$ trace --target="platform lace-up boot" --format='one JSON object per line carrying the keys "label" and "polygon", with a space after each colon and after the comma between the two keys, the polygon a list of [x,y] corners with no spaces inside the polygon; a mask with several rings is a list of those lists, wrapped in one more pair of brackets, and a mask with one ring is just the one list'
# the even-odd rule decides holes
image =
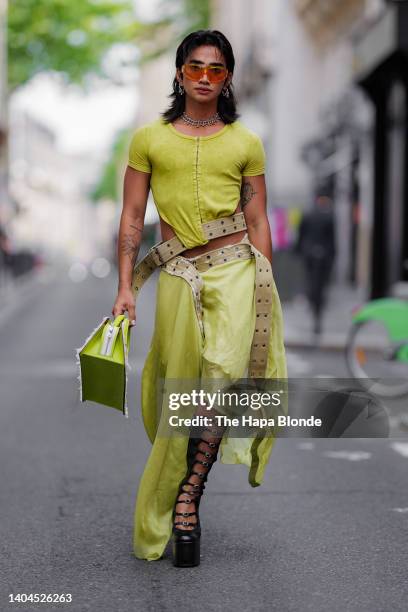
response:
{"label": "platform lace-up boot", "polygon": [[188,467],[187,474],[180,484],[173,512],[173,564],[178,567],[192,567],[200,564],[200,545],[201,529],[199,515],[199,508],[201,497],[204,491],[209,472],[216,460],[224,429],[220,427],[203,428],[200,438],[191,437],[188,444],[187,455],[187,461]]}

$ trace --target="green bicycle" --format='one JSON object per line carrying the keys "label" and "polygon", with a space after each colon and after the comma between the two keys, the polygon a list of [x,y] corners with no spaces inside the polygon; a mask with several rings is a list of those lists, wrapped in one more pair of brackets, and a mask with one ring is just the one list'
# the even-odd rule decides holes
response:
{"label": "green bicycle", "polygon": [[401,299],[381,297],[353,310],[352,323],[346,347],[346,361],[350,373],[364,388],[368,388],[372,393],[385,397],[398,397],[408,394],[408,302]]}

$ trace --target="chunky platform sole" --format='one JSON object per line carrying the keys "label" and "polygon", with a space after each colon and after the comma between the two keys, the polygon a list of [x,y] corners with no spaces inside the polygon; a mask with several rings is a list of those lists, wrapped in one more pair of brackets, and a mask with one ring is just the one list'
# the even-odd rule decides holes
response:
{"label": "chunky platform sole", "polygon": [[187,541],[173,541],[173,565],[177,567],[194,567],[200,565],[200,539],[198,538],[189,542]]}

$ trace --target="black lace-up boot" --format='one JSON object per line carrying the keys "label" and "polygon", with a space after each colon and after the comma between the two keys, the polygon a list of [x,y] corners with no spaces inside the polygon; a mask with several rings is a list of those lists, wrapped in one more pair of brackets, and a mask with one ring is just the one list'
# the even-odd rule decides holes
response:
{"label": "black lace-up boot", "polygon": [[200,564],[200,545],[201,529],[199,515],[199,504],[204,491],[209,471],[217,459],[217,454],[222,438],[223,428],[204,428],[200,438],[190,438],[188,443],[187,458],[188,467],[186,476],[182,481],[179,488],[173,512],[173,565],[180,567],[192,567]]}

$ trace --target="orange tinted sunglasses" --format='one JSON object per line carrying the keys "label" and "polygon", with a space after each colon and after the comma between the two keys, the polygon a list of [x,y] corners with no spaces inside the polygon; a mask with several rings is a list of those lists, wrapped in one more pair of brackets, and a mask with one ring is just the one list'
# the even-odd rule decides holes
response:
{"label": "orange tinted sunglasses", "polygon": [[227,69],[224,67],[210,64],[206,66],[200,64],[192,63],[187,63],[182,66],[181,69],[184,75],[189,79],[194,81],[198,81],[202,79],[205,73],[210,83],[218,83],[224,80],[228,73]]}

